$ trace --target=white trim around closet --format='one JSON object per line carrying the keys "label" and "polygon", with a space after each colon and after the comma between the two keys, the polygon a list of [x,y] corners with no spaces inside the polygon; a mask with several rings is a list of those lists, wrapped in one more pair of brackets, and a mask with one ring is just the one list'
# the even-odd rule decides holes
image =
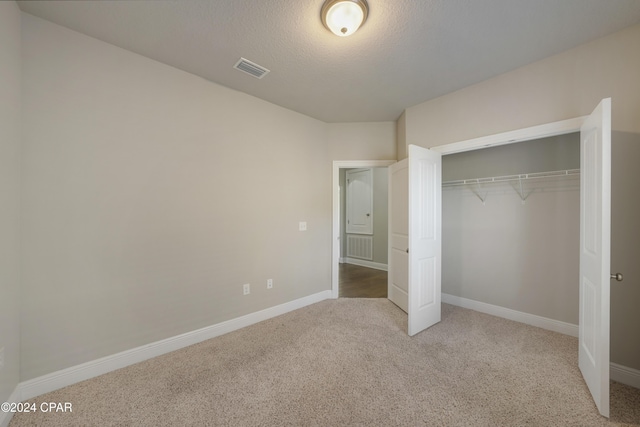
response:
{"label": "white trim around closet", "polygon": [[582,124],[587,116],[574,118],[560,121],[506,132],[472,139],[438,146],[429,149],[439,152],[444,155],[503,145],[560,135],[579,131]]}

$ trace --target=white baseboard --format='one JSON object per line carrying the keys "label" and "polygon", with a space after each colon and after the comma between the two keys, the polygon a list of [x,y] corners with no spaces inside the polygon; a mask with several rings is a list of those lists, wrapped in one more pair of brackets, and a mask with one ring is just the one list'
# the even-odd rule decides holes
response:
{"label": "white baseboard", "polygon": [[610,363],[610,379],[620,383],[624,384],[640,389],[640,370],[638,370],[620,365],[615,363]]}
{"label": "white baseboard", "polygon": [[568,323],[510,309],[465,298],[442,293],[442,302],[466,308],[515,321],[538,327],[548,330],[576,337],[578,337],[578,325]]}
{"label": "white baseboard", "polygon": [[370,268],[386,271],[388,270],[388,265],[371,261],[363,260],[360,259],[347,257],[348,258],[343,258],[345,263],[357,265]]}
{"label": "white baseboard", "polygon": [[15,395],[15,402],[27,400],[43,394],[137,363],[210,339],[298,309],[327,299],[331,298],[331,291],[327,290],[309,296],[210,326],[129,350],[88,362],[23,382],[18,385]]}
{"label": "white baseboard", "polygon": [[[13,413],[9,412],[5,412],[0,410],[0,427],[8,427],[9,423],[13,417]],[[20,402],[20,387],[18,384],[7,401],[8,402]]]}
{"label": "white baseboard", "polygon": [[[442,302],[500,317],[568,335],[578,338],[578,325],[571,324],[526,313],[520,312],[510,309],[443,293],[442,296]],[[625,384],[640,389],[640,370],[638,370],[611,362],[610,365],[610,379],[620,383]]]}
{"label": "white baseboard", "polygon": [[[8,401],[13,402],[24,401],[49,392],[146,360],[222,335],[324,300],[331,298],[331,291],[328,290],[214,325],[129,350],[29,380],[18,384]],[[482,312],[577,337],[578,326],[574,325],[460,297],[442,293],[442,302]],[[640,389],[640,371],[611,362],[611,379]],[[7,427],[12,417],[11,413],[0,412],[0,427]]]}

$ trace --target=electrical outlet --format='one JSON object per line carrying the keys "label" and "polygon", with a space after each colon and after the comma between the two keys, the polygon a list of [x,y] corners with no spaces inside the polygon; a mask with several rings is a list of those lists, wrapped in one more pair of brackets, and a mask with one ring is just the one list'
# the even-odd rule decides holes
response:
{"label": "electrical outlet", "polygon": [[250,294],[250,284],[244,284],[243,287],[243,295],[247,295]]}
{"label": "electrical outlet", "polygon": [[299,223],[299,231],[306,231],[307,229],[307,222],[302,221],[300,222]]}
{"label": "electrical outlet", "polygon": [[3,369],[5,361],[4,358],[4,347],[3,347],[1,348],[0,349],[0,370]]}
{"label": "electrical outlet", "polygon": [[273,279],[268,279],[267,282],[267,289],[272,289],[273,287]]}

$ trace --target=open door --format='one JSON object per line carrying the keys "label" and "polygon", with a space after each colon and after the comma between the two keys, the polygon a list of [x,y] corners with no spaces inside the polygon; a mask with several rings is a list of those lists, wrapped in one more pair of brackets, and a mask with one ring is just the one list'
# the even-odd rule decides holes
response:
{"label": "open door", "polygon": [[412,336],[440,321],[441,317],[441,154],[418,146],[409,145],[408,158],[389,167],[389,253],[388,296],[390,300],[408,313],[408,334]]}
{"label": "open door", "polygon": [[610,320],[610,236],[611,216],[610,212],[611,186],[611,98],[603,99],[581,127],[581,182],[580,235],[579,332],[579,367],[601,415],[609,418]]}
{"label": "open door", "polygon": [[408,313],[408,281],[409,269],[408,265],[409,241],[408,218],[409,201],[408,168],[408,159],[405,159],[388,167],[388,224],[389,243],[388,262],[388,299],[390,300],[404,311]]}
{"label": "open door", "polygon": [[441,320],[441,233],[442,154],[412,144],[408,146],[409,175],[409,238],[408,269],[409,273],[408,292],[408,334],[412,336],[433,325]]}

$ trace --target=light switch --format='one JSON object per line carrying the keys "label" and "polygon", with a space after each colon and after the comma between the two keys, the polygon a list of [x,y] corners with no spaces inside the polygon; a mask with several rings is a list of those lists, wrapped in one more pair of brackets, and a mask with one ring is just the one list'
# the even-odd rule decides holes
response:
{"label": "light switch", "polygon": [[306,231],[307,229],[307,222],[301,221],[303,222],[299,222],[299,231]]}

